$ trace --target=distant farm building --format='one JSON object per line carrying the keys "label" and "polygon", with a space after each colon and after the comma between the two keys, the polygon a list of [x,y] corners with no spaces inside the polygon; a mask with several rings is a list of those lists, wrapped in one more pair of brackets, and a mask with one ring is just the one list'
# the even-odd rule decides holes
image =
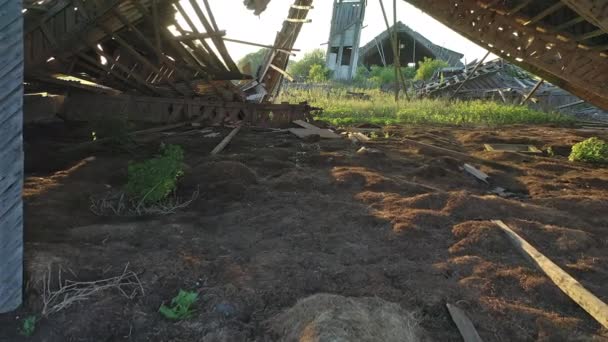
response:
{"label": "distant farm building", "polygon": [[358,63],[360,38],[363,21],[365,16],[366,0],[335,0],[334,3],[330,34],[328,46],[326,65],[332,72],[333,78],[341,80],[349,80],[354,77]]}
{"label": "distant farm building", "polygon": [[[397,31],[400,61],[400,65],[405,66],[411,63],[417,63],[421,61],[426,57],[434,59],[438,59],[446,61],[452,67],[462,67],[461,59],[465,56],[462,54],[440,46],[433,43],[419,33],[413,30],[401,22],[396,23]],[[390,31],[386,30],[374,38],[359,50],[359,63],[367,67],[374,65],[381,66],[394,65],[394,56],[391,44],[391,35],[393,28],[391,26]]]}

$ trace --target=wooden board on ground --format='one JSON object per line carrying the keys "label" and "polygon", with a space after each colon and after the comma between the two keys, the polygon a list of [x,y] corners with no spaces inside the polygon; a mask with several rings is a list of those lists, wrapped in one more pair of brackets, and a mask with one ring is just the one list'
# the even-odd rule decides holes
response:
{"label": "wooden board on ground", "polygon": [[212,155],[215,155],[221,152],[230,142],[234,136],[238,133],[241,128],[241,125],[239,125],[231,131],[211,152]]}
{"label": "wooden board on ground", "polygon": [[484,146],[487,151],[508,152],[532,153],[542,153],[542,151],[536,147],[532,145],[522,144],[484,144]]}
{"label": "wooden board on ground", "polygon": [[542,271],[566,294],[593,317],[605,328],[608,329],[608,305],[602,301],[582,286],[579,282],[542,254],[525,240],[516,233],[502,221],[498,220],[491,221],[499,226],[505,233],[509,239],[514,245],[524,256],[530,260]]}
{"label": "wooden board on ground", "polygon": [[481,342],[483,341],[476,330],[473,324],[467,316],[464,311],[457,307],[449,303],[446,304],[446,305],[450,314],[460,333],[464,341],[465,342]]}
{"label": "wooden board on ground", "polygon": [[300,120],[295,120],[293,123],[305,128],[290,128],[289,131],[300,138],[305,138],[312,135],[318,135],[322,138],[329,139],[336,139],[341,138],[340,136],[328,129],[322,129],[304,121]]}
{"label": "wooden board on ground", "polygon": [[464,164],[464,170],[478,179],[488,184],[489,182],[488,183],[489,176],[485,173],[479,170],[473,166],[469,164]]}

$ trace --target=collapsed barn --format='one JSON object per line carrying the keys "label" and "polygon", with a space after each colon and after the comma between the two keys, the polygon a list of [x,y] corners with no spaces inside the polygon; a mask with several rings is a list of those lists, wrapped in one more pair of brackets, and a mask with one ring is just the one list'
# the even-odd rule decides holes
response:
{"label": "collapsed barn", "polygon": [[520,68],[502,59],[498,59],[478,65],[476,61],[462,67],[451,67],[438,70],[430,81],[420,85],[416,90],[417,97],[440,97],[455,98],[465,100],[489,100],[512,104],[521,104],[525,101],[531,107],[545,111],[556,111],[571,114],[582,119],[599,120],[604,120],[608,119],[608,113],[593,105],[554,85],[547,82],[542,82]]}
{"label": "collapsed barn", "polygon": [[[256,341],[345,336],[344,340],[459,340],[462,336],[480,340],[602,340],[608,328],[608,306],[599,298],[608,298],[606,241],[608,176],[603,168],[567,160],[572,145],[592,136],[606,136],[605,126],[582,129],[549,125],[496,127],[424,126],[379,127],[373,124],[329,130],[301,120],[312,109],[305,104],[272,104],[284,78],[297,34],[305,22],[313,0],[295,0],[272,46],[259,46],[270,50],[256,74],[246,75],[236,69],[222,42],[234,41],[216,25],[208,1],[183,0],[179,3],[148,0],[45,0],[0,3],[0,45],[7,51],[0,56],[0,172],[0,313],[14,310],[27,301],[18,311],[0,316],[0,340],[28,340],[25,322],[39,323],[35,337],[51,341],[79,340]],[[527,78],[502,61],[453,67],[425,90],[431,96],[493,97],[504,102],[539,99],[554,84],[599,107],[608,108],[605,10],[600,1],[460,0],[456,1],[410,0],[447,25],[540,78]],[[183,146],[184,159],[170,159],[182,173],[173,203],[140,216],[144,200],[122,205],[133,159],[152,156],[165,146]],[[95,146],[101,139],[91,141],[89,126],[79,131],[72,121],[111,121],[112,115],[156,126],[137,142],[137,152]],[[25,63],[26,120],[59,115],[71,124],[31,125],[25,137],[30,169],[24,181],[22,126],[23,59]],[[179,316],[169,308],[185,294],[199,301]],[[245,5],[259,15],[270,0],[246,0]],[[278,129],[267,127],[294,122],[302,128]],[[225,154],[218,154],[241,131]],[[24,223],[23,204],[29,211]],[[26,51],[21,48],[24,29]]]}
{"label": "collapsed barn", "polygon": [[[25,97],[25,121],[29,122],[57,114],[68,120],[92,120],[103,117],[107,112],[128,117],[130,121],[161,124],[190,120],[213,123],[220,123],[226,120],[243,120],[263,125],[270,124],[278,125],[304,116],[308,109],[305,105],[272,105],[268,101],[277,92],[298,33],[305,20],[311,1],[295,1],[261,71],[256,75],[244,75],[239,70],[226,49],[225,41],[247,44],[260,45],[252,42],[244,42],[226,37],[227,33],[218,27],[208,2],[158,1],[133,0],[115,2],[93,1],[32,1],[25,4],[24,12],[25,22],[25,92],[33,94]],[[85,116],[78,110],[84,106],[91,108]],[[261,3],[251,7],[259,12]],[[244,82],[246,93],[237,81]]]}

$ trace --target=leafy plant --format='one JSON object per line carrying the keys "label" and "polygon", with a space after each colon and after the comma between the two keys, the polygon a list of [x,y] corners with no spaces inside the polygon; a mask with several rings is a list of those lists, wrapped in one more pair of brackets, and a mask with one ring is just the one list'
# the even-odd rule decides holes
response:
{"label": "leafy plant", "polygon": [[425,81],[431,79],[435,72],[438,70],[449,66],[449,64],[442,60],[438,60],[426,57],[425,57],[423,61],[419,62],[419,66],[414,80],[420,80]]}
{"label": "leafy plant", "polygon": [[180,289],[178,295],[171,300],[171,307],[165,306],[164,304],[159,308],[159,312],[166,318],[172,320],[181,320],[189,318],[193,313],[192,306],[198,299],[198,294],[194,292],[185,291]]}
{"label": "leafy plant", "polygon": [[325,65],[325,51],[321,49],[316,49],[309,52],[305,53],[301,59],[292,63],[288,67],[288,72],[293,76],[298,79],[304,80],[309,76],[311,68],[315,65]]}
{"label": "leafy plant", "polygon": [[608,144],[607,142],[596,137],[592,137],[582,142],[576,144],[572,147],[572,151],[569,157],[569,161],[579,161],[593,163],[608,163]]}
{"label": "leafy plant", "polygon": [[22,320],[22,327],[18,330],[21,335],[29,337],[33,335],[35,331],[37,320],[37,319],[36,315],[30,315]]}
{"label": "leafy plant", "polygon": [[331,70],[326,67],[325,65],[319,64],[314,64],[310,69],[307,80],[314,83],[323,83],[328,81],[330,77],[331,73]]}
{"label": "leafy plant", "polygon": [[161,155],[139,163],[131,163],[128,168],[128,182],[126,187],[126,191],[130,196],[147,204],[157,202],[163,199],[175,189],[177,180],[183,173],[182,169],[183,151],[181,147],[176,145],[161,146]]}

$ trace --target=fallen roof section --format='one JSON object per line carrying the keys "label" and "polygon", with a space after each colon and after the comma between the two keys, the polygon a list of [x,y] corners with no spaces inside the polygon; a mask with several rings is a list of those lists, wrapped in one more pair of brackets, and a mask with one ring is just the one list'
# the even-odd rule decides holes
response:
{"label": "fallen roof section", "polygon": [[525,0],[405,0],[469,39],[503,58],[601,108],[608,109],[608,9],[603,0],[539,0],[535,1]]}

